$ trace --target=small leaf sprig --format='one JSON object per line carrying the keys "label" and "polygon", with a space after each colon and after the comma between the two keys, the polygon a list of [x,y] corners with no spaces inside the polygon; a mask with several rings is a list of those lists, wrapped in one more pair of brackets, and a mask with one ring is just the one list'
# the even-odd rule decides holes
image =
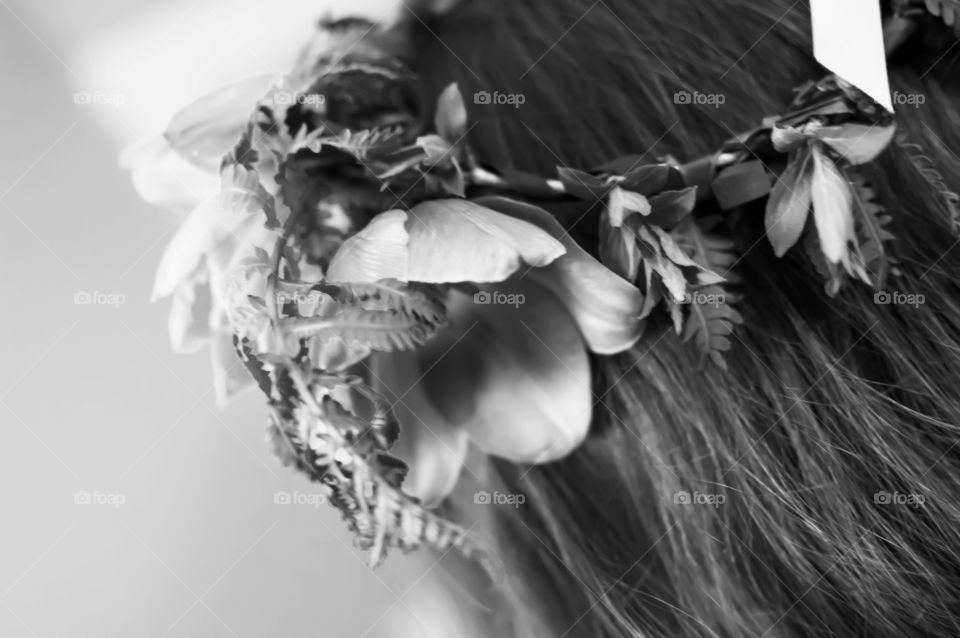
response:
{"label": "small leaf sprig", "polygon": [[[739,297],[728,290],[727,285],[739,281],[734,273],[729,272],[736,261],[733,241],[718,234],[707,234],[693,213],[697,200],[697,186],[688,186],[684,176],[673,163],[643,164],[641,157],[627,156],[610,162],[590,172],[558,166],[556,178],[544,178],[515,171],[496,173],[473,165],[468,175],[468,185],[505,190],[539,198],[576,198],[591,207],[601,202],[603,206],[599,221],[599,255],[605,266],[643,290],[645,297],[639,320],[645,320],[659,306],[664,306],[670,315],[676,332],[683,340],[696,343],[703,356],[726,368],[722,354],[731,347],[728,337],[743,318],[732,305]],[[707,222],[711,228],[716,227],[716,218]]]}
{"label": "small leaf sprig", "polygon": [[802,88],[795,102],[793,114],[774,121],[770,136],[774,150],[788,154],[786,166],[773,186],[766,206],[765,229],[776,255],[782,256],[797,243],[812,216],[815,238],[807,241],[808,249],[815,244],[818,248],[814,261],[827,278],[826,291],[831,296],[836,295],[845,277],[850,276],[879,289],[891,268],[885,245],[893,236],[883,228],[887,221],[875,200],[872,189],[856,168],[875,159],[892,141],[896,128],[889,114],[858,90],[833,76]]}
{"label": "small leaf sprig", "polygon": [[743,319],[732,305],[734,297],[724,286],[734,280],[719,274],[721,268],[725,274],[735,261],[732,241],[719,236],[706,234],[692,214],[696,203],[696,187],[688,187],[681,173],[669,164],[631,166],[622,174],[599,173],[593,174],[566,168],[559,169],[559,179],[565,190],[573,196],[592,202],[604,201],[604,209],[600,216],[600,257],[607,266],[629,281],[637,283],[646,295],[640,319],[648,317],[656,307],[663,305],[670,315],[676,332],[685,341],[693,341],[704,355],[725,369],[722,353],[731,347],[727,337]]}

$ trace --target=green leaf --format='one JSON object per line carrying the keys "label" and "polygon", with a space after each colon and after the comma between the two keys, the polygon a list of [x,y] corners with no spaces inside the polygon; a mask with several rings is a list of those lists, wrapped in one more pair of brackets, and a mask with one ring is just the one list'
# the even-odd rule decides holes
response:
{"label": "green leaf", "polygon": [[844,271],[835,264],[828,262],[823,253],[818,236],[814,233],[809,233],[804,240],[804,249],[815,268],[825,281],[825,292],[830,297],[834,297],[839,291],[842,285],[844,277]]}
{"label": "green leaf", "polygon": [[642,195],[615,186],[611,189],[607,202],[607,218],[610,225],[614,227],[621,227],[625,219],[632,214],[649,215],[652,209],[650,201]]}
{"label": "green leaf", "polygon": [[839,263],[845,256],[849,242],[854,240],[854,226],[852,212],[852,197],[850,185],[834,164],[823,152],[819,145],[813,145],[811,149],[813,156],[812,191],[812,200],[814,219],[822,250],[828,261],[832,263]]}
{"label": "green leaf", "polygon": [[885,126],[875,125],[865,125],[853,123],[846,123],[841,125],[819,127],[812,136],[822,141],[852,165],[859,165],[875,159],[892,141],[896,128],[893,124]]}
{"label": "green leaf", "polygon": [[635,191],[649,197],[667,190],[682,190],[687,186],[682,174],[675,167],[665,164],[653,164],[649,165],[635,166],[625,174],[619,184],[622,188]]}
{"label": "green leaf", "polygon": [[647,267],[644,269],[645,279],[645,295],[644,304],[639,315],[641,319],[648,317],[660,302],[664,300],[664,287],[662,281],[659,276],[655,275],[652,268]]}
{"label": "green leaf", "polygon": [[670,235],[679,247],[700,267],[721,277],[728,282],[735,282],[739,280],[738,275],[731,269],[738,259],[733,241],[729,238],[718,234],[711,234],[705,231],[717,226],[721,221],[719,217],[709,217],[699,220],[689,217],[671,231]]}
{"label": "green leaf", "polygon": [[780,258],[798,241],[808,218],[812,202],[813,157],[809,147],[802,147],[792,153],[785,169],[774,186],[766,205],[765,224],[766,234],[773,247],[775,255]]}
{"label": "green leaf", "polygon": [[651,212],[646,221],[647,223],[665,228],[671,228],[692,213],[696,202],[697,186],[676,190],[669,190],[658,193],[650,198]]}
{"label": "green leaf", "polygon": [[887,276],[894,264],[894,260],[888,254],[886,245],[894,239],[893,235],[885,226],[891,222],[891,216],[887,212],[876,200],[876,193],[865,177],[861,172],[851,169],[846,172],[852,186],[853,204],[855,219],[858,253],[859,258],[866,275],[865,282],[877,289],[882,289]]}
{"label": "green leaf", "polygon": [[438,99],[434,120],[435,128],[440,137],[452,144],[458,141],[465,133],[467,125],[467,114],[463,98],[456,83],[452,83],[445,88]]}
{"label": "green leaf", "polygon": [[615,273],[630,282],[636,281],[639,271],[639,267],[642,260],[633,229],[628,226],[616,227],[608,222],[608,213],[604,212],[601,216],[598,250],[602,263]]}

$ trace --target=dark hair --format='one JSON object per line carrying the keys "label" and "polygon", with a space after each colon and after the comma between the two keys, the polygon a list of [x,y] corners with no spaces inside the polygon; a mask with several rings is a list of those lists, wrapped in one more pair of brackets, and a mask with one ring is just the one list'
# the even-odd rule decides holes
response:
{"label": "dark hair", "polygon": [[[870,287],[850,282],[832,299],[799,246],[777,260],[763,235],[762,209],[745,208],[723,228],[740,246],[741,314],[724,371],[674,335],[668,321],[653,320],[640,344],[620,356],[596,358],[595,415],[590,438],[567,459],[530,469],[495,463],[503,482],[528,496],[523,507],[498,515],[497,530],[512,596],[524,601],[515,618],[533,613],[549,636],[960,636],[960,250],[944,190],[960,186],[958,88],[947,47],[925,40],[908,45],[892,63],[892,88],[926,96],[925,105],[898,113],[899,140],[865,171],[890,216],[899,273],[887,285],[925,301],[918,305],[878,305]],[[627,153],[692,159],[786,108],[796,87],[825,73],[812,60],[806,8],[789,0],[541,0],[463,1],[452,13],[424,24],[417,54],[425,95],[436,95],[448,82],[458,81],[473,122],[469,140],[482,162],[544,173],[559,165],[586,168]],[[523,93],[526,102],[516,109],[473,104],[474,91]],[[675,105],[674,92],[684,90],[725,95],[723,108]],[[723,495],[723,505],[692,507],[674,502],[681,491]],[[882,493],[912,495],[914,506],[886,504]]]}

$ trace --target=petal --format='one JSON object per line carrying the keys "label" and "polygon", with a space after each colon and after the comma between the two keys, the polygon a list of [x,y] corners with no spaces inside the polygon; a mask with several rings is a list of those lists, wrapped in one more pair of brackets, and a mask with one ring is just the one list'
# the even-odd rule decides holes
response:
{"label": "petal", "polygon": [[651,202],[644,196],[638,193],[626,190],[619,187],[615,187],[611,190],[608,200],[608,211],[610,223],[613,227],[618,227],[622,226],[624,219],[630,215],[638,213],[641,215],[646,216],[651,213]]}
{"label": "petal", "polygon": [[573,317],[592,351],[601,354],[613,354],[631,347],[639,338],[642,332],[642,323],[638,320],[643,304],[643,295],[636,286],[615,274],[581,248],[552,215],[538,207],[501,197],[486,197],[475,200],[482,205],[536,225],[562,241],[567,251],[566,255],[545,268],[530,270],[524,278],[532,278],[555,294]]}
{"label": "petal", "polygon": [[507,300],[511,294],[518,303],[476,303],[476,299],[454,290],[447,301],[452,324],[445,337],[419,351],[423,373],[422,386],[437,408],[448,420],[469,432],[471,442],[486,452],[517,462],[544,463],[563,457],[580,444],[587,435],[592,413],[591,375],[588,356],[575,322],[553,295],[530,280],[512,280],[497,285],[497,294]]}
{"label": "petal", "polygon": [[197,352],[212,336],[209,319],[212,308],[212,301],[210,288],[207,282],[198,282],[194,285],[186,285],[179,287],[173,297],[173,301],[168,317],[168,330],[173,350],[179,353]]}
{"label": "petal", "polygon": [[865,163],[874,159],[888,146],[894,135],[896,129],[895,125],[884,126],[872,125],[871,126],[850,123],[841,125],[820,127],[812,135],[821,140],[839,153],[852,164],[856,165]]}
{"label": "petal", "polygon": [[411,209],[407,225],[410,238],[407,280],[429,283],[473,282],[478,283],[502,281],[518,270],[522,262],[535,267],[544,267],[565,253],[564,245],[533,224],[510,217],[468,201],[457,199],[424,201]]}
{"label": "petal", "polygon": [[502,281],[518,270],[523,262],[533,266],[545,266],[564,254],[564,245],[536,226],[460,199],[446,199],[421,202],[407,213],[397,210],[380,214],[361,231],[344,242],[331,261],[327,276],[331,281],[372,282],[386,278],[429,283],[486,282]]}
{"label": "petal", "polygon": [[408,265],[408,244],[410,239],[406,229],[407,214],[399,210],[392,210],[376,216],[369,224],[356,234],[344,241],[331,261],[327,273],[327,278],[332,281],[360,283],[370,283],[389,278],[401,280],[406,280]]}
{"label": "petal", "polygon": [[243,362],[235,351],[232,335],[220,334],[213,340],[211,352],[214,382],[214,393],[217,404],[222,407],[238,392],[253,382],[253,378],[247,370]]}
{"label": "petal", "polygon": [[182,109],[173,116],[164,134],[171,147],[186,159],[198,166],[214,171],[218,169],[222,158],[232,147],[241,135],[259,99],[263,97],[280,76],[274,73],[243,79],[210,92]]}
{"label": "petal", "polygon": [[262,232],[265,238],[271,232],[264,228],[265,219],[260,215],[249,215],[222,208],[219,204],[218,197],[214,196],[201,204],[187,216],[166,248],[156,272],[152,296],[154,300],[170,295],[185,281],[194,276],[202,267],[205,257],[211,256],[216,264],[229,264],[241,245],[247,245],[254,235]]}
{"label": "petal", "polygon": [[771,131],[771,141],[774,147],[778,152],[785,153],[795,149],[806,142],[807,135],[804,131],[792,126],[779,124],[773,127]]}
{"label": "petal", "polygon": [[150,203],[181,211],[191,210],[201,202],[214,196],[219,188],[219,180],[216,173],[204,170],[193,165],[172,149],[164,139],[154,138],[127,147],[121,155],[120,162],[121,166],[131,171],[131,176],[134,186],[141,198]]}
{"label": "petal", "polygon": [[412,351],[401,351],[383,355],[375,355],[372,359],[374,385],[393,406],[394,413],[401,426],[401,434],[391,452],[409,464],[409,471],[403,483],[403,490],[430,506],[438,504],[453,488],[461,471],[467,453],[468,437],[465,429],[456,427],[440,414],[428,399],[421,384],[421,374],[416,353]]}

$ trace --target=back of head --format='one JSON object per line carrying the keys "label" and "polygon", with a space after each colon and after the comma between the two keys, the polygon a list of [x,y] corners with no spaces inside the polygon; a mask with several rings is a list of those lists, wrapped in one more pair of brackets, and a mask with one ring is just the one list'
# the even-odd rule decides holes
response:
{"label": "back of head", "polygon": [[[953,107],[958,96],[952,41],[931,25],[932,36],[912,40],[891,61],[891,83],[902,94],[925,96],[921,106],[898,110],[898,139],[862,173],[890,218],[898,274],[888,281],[889,291],[911,296],[913,304],[889,303],[866,286],[846,285],[833,297],[799,246],[778,259],[764,238],[763,211],[747,206],[723,219],[716,231],[734,238],[739,254],[734,268],[744,323],[734,331],[724,369],[707,361],[675,335],[668,319],[652,320],[642,340],[627,353],[596,360],[594,421],[588,441],[560,462],[528,468],[497,461],[496,472],[508,489],[527,494],[525,505],[497,515],[498,540],[510,578],[498,617],[510,619],[517,635],[584,636],[947,636],[960,634],[960,393],[954,388],[960,375],[960,256],[947,193],[960,188],[960,121]],[[646,0],[463,0],[448,13],[420,24],[416,63],[427,95],[434,96],[451,81],[459,84],[474,126],[466,134],[481,163],[544,174],[558,165],[591,167],[623,154],[694,159],[785,109],[795,87],[824,73],[811,59],[808,10],[787,0]],[[574,236],[595,249],[596,212],[554,210]],[[687,104],[675,97],[683,92],[715,98]]]}

